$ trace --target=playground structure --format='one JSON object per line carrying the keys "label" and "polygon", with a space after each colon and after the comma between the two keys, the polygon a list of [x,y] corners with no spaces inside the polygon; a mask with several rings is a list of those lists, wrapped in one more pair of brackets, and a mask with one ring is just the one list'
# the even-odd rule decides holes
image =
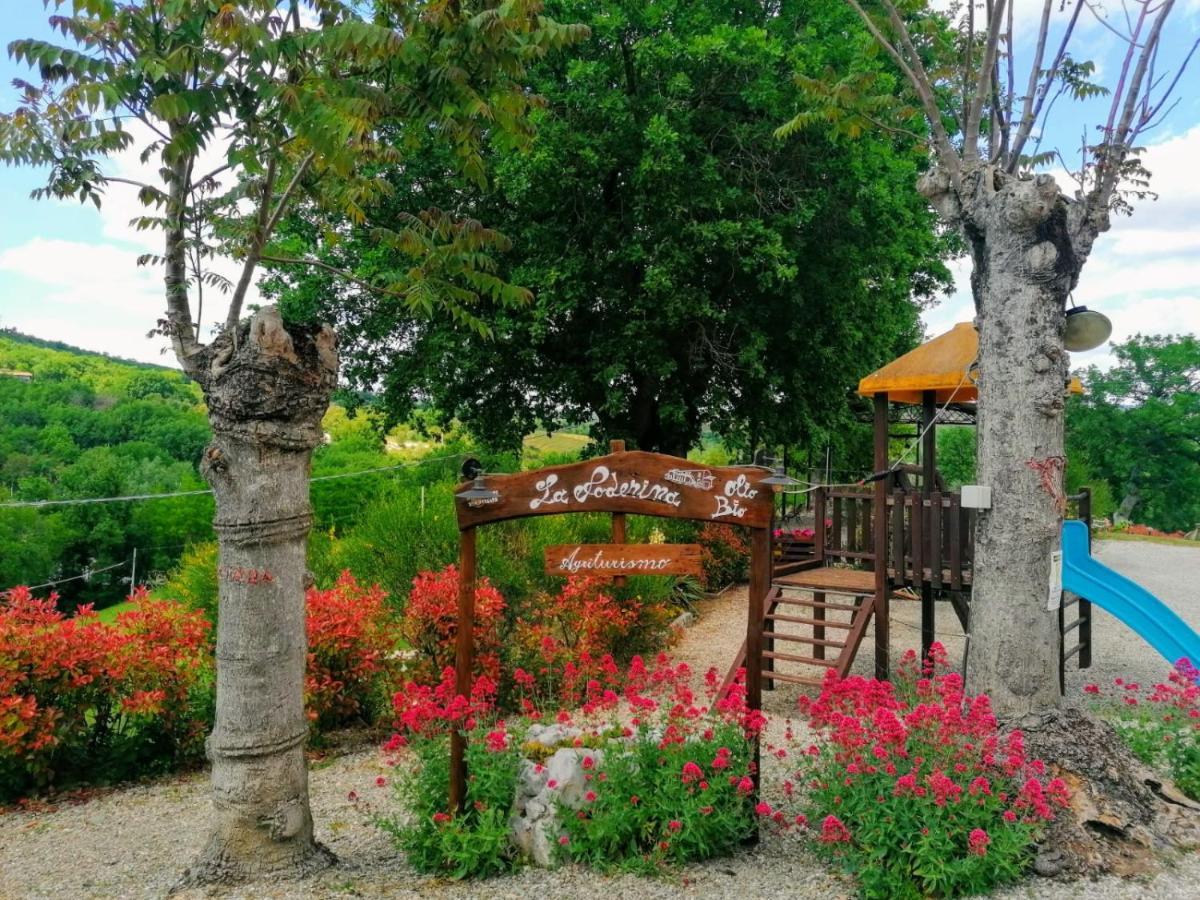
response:
{"label": "playground structure", "polygon": [[[869,625],[873,619],[876,678],[889,675],[890,602],[898,596],[920,598],[921,653],[927,653],[936,636],[938,600],[944,598],[963,632],[968,634],[977,509],[963,503],[962,491],[946,490],[937,468],[937,425],[974,425],[977,394],[973,372],[978,350],[978,335],[972,323],[961,323],[860,380],[857,392],[873,405],[874,474],[867,485],[821,486],[813,491],[814,536],[810,551],[784,545],[772,574],[772,587],[762,606],[765,624],[764,677],[769,688],[777,681],[817,686],[825,668],[848,674]],[[1075,645],[1060,656],[1060,680],[1065,680],[1065,662],[1076,655],[1081,669],[1091,663],[1091,608],[1087,600],[1070,598],[1059,611],[1060,640],[1076,639]],[[889,438],[913,436],[892,434],[893,424],[916,424],[919,466],[888,459]],[[1086,491],[1071,499],[1090,526],[1090,497]],[[779,652],[779,644],[811,648],[811,652]],[[746,662],[743,653],[734,662],[726,681]],[[1066,390],[1079,394],[1083,386],[1073,378]],[[1067,610],[1077,607],[1078,617],[1066,622]],[[805,611],[802,617],[790,614],[797,607]]]}
{"label": "playground structure", "polygon": [[[698,545],[625,545],[625,516],[631,514],[709,521],[747,527],[752,535],[746,637],[725,679],[726,687],[744,670],[747,706],[760,710],[762,691],[780,682],[819,686],[827,669],[847,675],[869,626],[873,626],[876,678],[889,677],[890,601],[899,594],[920,600],[922,653],[935,641],[938,598],[945,598],[964,633],[969,633],[976,510],[959,491],[946,490],[936,469],[936,430],[939,423],[973,424],[977,392],[972,378],[978,342],[974,326],[965,322],[861,380],[858,391],[873,402],[874,474],[856,485],[816,487],[813,493],[815,524],[812,545],[784,541],[775,555],[772,545],[777,491],[786,478],[762,466],[709,467],[661,454],[625,451],[623,442],[615,441],[608,456],[529,472],[475,478],[456,491],[461,560],[456,655],[456,691],[469,697],[474,663],[473,636],[477,527],[506,520],[557,513],[600,512],[612,515],[612,544],[547,547],[546,571],[561,574],[588,572],[610,576],[695,573],[700,558]],[[1062,596],[1056,612],[1060,637],[1060,683],[1064,683],[1066,662],[1077,656],[1080,669],[1091,666],[1092,600],[1129,625],[1173,663],[1181,657],[1200,660],[1200,637],[1151,594],[1090,557],[1090,494],[1061,498],[1075,504],[1078,518],[1064,527],[1061,588],[1078,596]],[[889,426],[895,422],[917,422],[921,464],[888,463]],[[462,808],[467,777],[463,734],[451,732],[450,808]],[[1078,393],[1082,386],[1074,378],[1065,389]]]}

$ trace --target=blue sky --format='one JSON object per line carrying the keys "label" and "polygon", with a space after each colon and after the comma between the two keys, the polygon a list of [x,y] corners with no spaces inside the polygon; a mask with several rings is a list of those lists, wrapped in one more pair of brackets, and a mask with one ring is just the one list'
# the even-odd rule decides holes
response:
{"label": "blue sky", "polygon": [[[38,172],[0,167],[0,192],[4,213],[0,218],[0,325],[118,355],[173,364],[162,352],[165,341],[144,336],[162,312],[160,272],[135,266],[138,253],[158,250],[157,234],[138,234],[128,227],[128,220],[139,212],[135,201],[117,186],[102,211],[73,202],[33,201],[27,195],[39,183]],[[1200,61],[1197,57],[1176,91],[1180,102],[1164,125],[1145,137],[1147,165],[1160,200],[1141,202],[1131,219],[1121,218],[1097,243],[1074,300],[1107,313],[1114,321],[1114,340],[1136,333],[1200,332],[1200,178],[1193,173],[1200,158]],[[1078,158],[1067,149],[1078,146],[1084,128],[1103,120],[1108,107],[1104,100],[1075,104],[1062,100],[1047,125],[1045,147],[1059,146],[1072,165]],[[1085,11],[1073,46],[1076,57],[1095,60],[1101,83],[1113,84],[1124,51],[1120,41]],[[22,36],[50,36],[41,0],[8,0],[0,29],[0,46]],[[969,264],[964,259],[954,265],[959,288],[923,316],[931,335],[973,315],[966,287]],[[1200,33],[1200,0],[1181,0],[1159,56],[1163,62],[1179,59]],[[1027,63],[1040,0],[1016,0],[1018,79]],[[30,75],[5,56],[0,61],[0,109],[11,109],[17,98],[10,80]],[[1105,349],[1074,357],[1075,364],[1107,363],[1109,354]],[[115,165],[131,172],[136,163],[126,158]],[[1106,0],[1106,6],[1119,12],[1120,0]]]}

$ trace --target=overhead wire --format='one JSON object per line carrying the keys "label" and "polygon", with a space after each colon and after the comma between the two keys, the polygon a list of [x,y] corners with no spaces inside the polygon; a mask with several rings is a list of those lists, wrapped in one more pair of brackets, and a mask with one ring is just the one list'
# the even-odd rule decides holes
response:
{"label": "overhead wire", "polygon": [[[28,501],[12,501],[0,502],[0,509],[9,508],[37,508],[154,500],[193,496],[210,495],[214,492],[210,489],[198,490],[92,498],[72,498]],[[414,467],[447,460],[460,458],[468,454],[460,453],[439,457],[435,457],[388,466],[377,467],[352,472],[312,477],[308,482],[316,483]]]}

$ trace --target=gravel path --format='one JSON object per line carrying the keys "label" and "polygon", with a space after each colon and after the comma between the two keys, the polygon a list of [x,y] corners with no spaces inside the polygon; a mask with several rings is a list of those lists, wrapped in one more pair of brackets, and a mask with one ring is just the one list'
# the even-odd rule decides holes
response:
{"label": "gravel path", "polygon": [[[677,898],[681,897],[816,898],[827,900],[853,896],[853,885],[821,866],[793,837],[768,836],[753,852],[684,869],[669,880],[609,877],[571,867],[553,873],[530,869],[513,876],[468,885],[435,881],[414,873],[348,795],[352,789],[381,807],[387,804],[390,791],[374,787],[376,776],[390,773],[377,751],[366,748],[315,766],[310,781],[319,837],[342,859],[340,866],[304,882],[268,882],[234,890],[183,892],[177,897],[269,898],[273,900],[346,897],[547,898]],[[207,782],[202,774],[118,790],[86,803],[46,812],[22,812],[0,816],[0,899],[61,898],[161,898],[200,844],[208,823]],[[1145,585],[1193,624],[1200,628],[1200,549],[1144,543],[1100,542],[1096,550],[1099,560]],[[1070,884],[1032,880],[994,896],[1002,898],[1141,900],[1148,897],[1187,900],[1200,896],[1200,854],[1171,858],[1156,878],[1108,878]],[[1148,682],[1162,678],[1166,665],[1125,626],[1096,610],[1094,669],[1069,674],[1067,691],[1078,698],[1086,681],[1106,682],[1116,675]],[[741,642],[745,626],[745,592],[736,589],[700,605],[700,619],[672,654],[702,671],[712,664],[724,668]],[[893,655],[919,643],[917,603],[893,604]],[[764,706],[780,720],[795,708],[796,688],[783,687],[767,693]],[[952,612],[939,608],[939,627],[954,659],[961,655],[962,641]],[[870,672],[873,649],[868,638],[860,651],[855,671]]]}

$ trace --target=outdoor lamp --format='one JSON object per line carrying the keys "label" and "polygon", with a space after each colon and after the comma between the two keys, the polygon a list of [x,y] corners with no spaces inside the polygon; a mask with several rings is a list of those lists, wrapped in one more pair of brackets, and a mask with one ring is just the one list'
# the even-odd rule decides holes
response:
{"label": "outdoor lamp", "polygon": [[500,497],[499,493],[487,487],[483,474],[478,474],[474,479],[471,487],[457,494],[457,499],[472,503],[489,503],[497,501]]}
{"label": "outdoor lamp", "polygon": [[760,484],[771,486],[773,490],[779,491],[786,487],[791,487],[801,483],[787,474],[782,466],[777,466],[772,470],[772,474],[761,480]]}
{"label": "outdoor lamp", "polygon": [[1066,321],[1064,335],[1064,346],[1069,351],[1078,352],[1092,350],[1107,341],[1112,332],[1112,323],[1107,317],[1100,313],[1090,310],[1085,306],[1072,306],[1066,313]]}

